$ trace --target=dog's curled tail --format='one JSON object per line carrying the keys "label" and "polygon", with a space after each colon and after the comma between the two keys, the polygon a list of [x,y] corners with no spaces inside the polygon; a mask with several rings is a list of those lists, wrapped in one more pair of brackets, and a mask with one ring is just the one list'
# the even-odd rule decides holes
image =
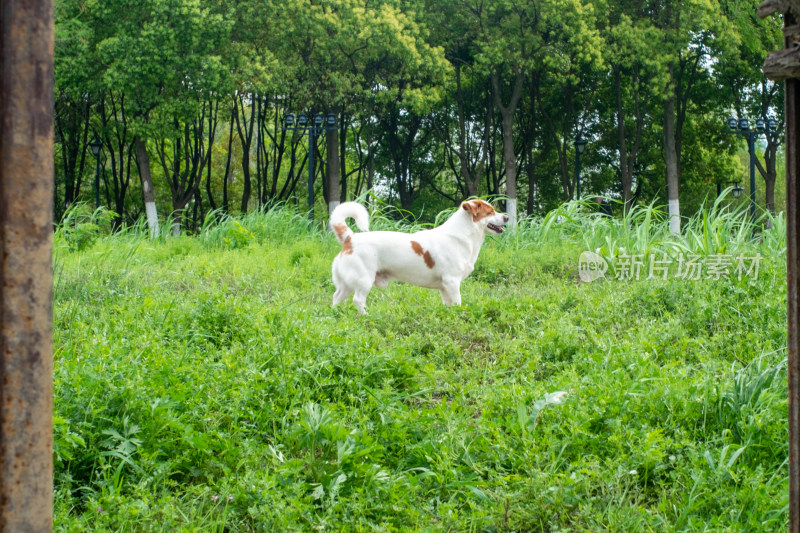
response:
{"label": "dog's curled tail", "polygon": [[353,232],[346,224],[346,219],[350,217],[354,219],[357,227],[362,231],[369,231],[369,218],[367,210],[361,204],[354,202],[345,202],[338,205],[331,214],[329,222],[330,226],[340,242],[343,246]]}

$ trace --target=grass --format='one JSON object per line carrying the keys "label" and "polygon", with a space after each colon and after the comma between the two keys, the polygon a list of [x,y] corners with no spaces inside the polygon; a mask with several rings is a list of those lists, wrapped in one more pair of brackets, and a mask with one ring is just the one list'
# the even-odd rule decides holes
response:
{"label": "grass", "polygon": [[[785,275],[785,225],[779,216],[769,229],[755,233],[742,214],[714,208],[690,221],[680,237],[669,236],[662,213],[654,207],[635,211],[624,220],[602,218],[569,203],[541,220],[524,220],[517,230],[487,240],[474,272],[463,285],[463,306],[443,308],[438,293],[398,283],[371,293],[365,318],[351,304],[331,309],[330,262],[338,251],[336,240],[289,209],[281,207],[235,219],[210,219],[198,236],[149,240],[142,226],[106,236],[101,214],[74,216],[55,233],[55,511],[57,531],[776,531],[788,525]],[[624,254],[761,254],[759,278],[615,280],[611,275],[590,284],[578,281],[578,255],[596,249],[613,268]],[[377,215],[373,227],[399,228],[391,214]]]}

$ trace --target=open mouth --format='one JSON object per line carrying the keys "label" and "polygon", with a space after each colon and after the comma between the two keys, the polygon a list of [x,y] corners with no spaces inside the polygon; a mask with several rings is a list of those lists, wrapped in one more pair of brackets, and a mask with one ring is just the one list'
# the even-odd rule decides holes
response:
{"label": "open mouth", "polygon": [[489,229],[498,234],[500,234],[504,232],[504,228],[500,226],[498,226],[494,224],[489,223],[487,226],[488,228]]}

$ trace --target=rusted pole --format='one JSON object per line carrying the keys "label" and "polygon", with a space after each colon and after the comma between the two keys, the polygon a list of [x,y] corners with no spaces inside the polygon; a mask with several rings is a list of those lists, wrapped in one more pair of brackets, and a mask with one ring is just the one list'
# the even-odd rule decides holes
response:
{"label": "rusted pole", "polygon": [[52,532],[53,465],[52,460],[52,285],[53,147],[53,0],[1,0],[0,5],[0,532]]}
{"label": "rusted pole", "polygon": [[769,53],[764,61],[763,72],[771,81],[785,81],[786,167],[787,281],[787,331],[788,403],[789,517],[789,533],[800,533],[800,313],[800,284],[800,199],[798,195],[798,176],[800,172],[800,147],[797,142],[800,137],[800,46],[800,26],[798,22],[800,15],[800,0],[763,0],[758,9],[758,17],[763,18],[779,13],[783,14],[784,49]]}
{"label": "rusted pole", "polygon": [[798,195],[798,172],[800,172],[800,152],[798,144],[800,121],[800,80],[790,79],[785,81],[786,145],[787,256],[788,370],[789,460],[790,533],[800,533],[800,360],[798,356],[800,337],[800,309],[798,305],[800,270],[800,205]]}
{"label": "rusted pole", "polygon": [[[800,146],[798,146],[800,122],[800,80],[793,78],[785,80],[786,151],[787,255],[787,296],[788,334],[787,339],[788,367],[789,463],[789,532],[800,533],[800,360],[798,352],[800,345],[800,309],[799,305],[800,287],[797,282],[800,278],[800,206],[798,194],[798,174],[800,170]],[[786,12],[784,22],[786,27],[794,26],[796,22],[794,15]],[[792,44],[787,42],[787,47]]]}

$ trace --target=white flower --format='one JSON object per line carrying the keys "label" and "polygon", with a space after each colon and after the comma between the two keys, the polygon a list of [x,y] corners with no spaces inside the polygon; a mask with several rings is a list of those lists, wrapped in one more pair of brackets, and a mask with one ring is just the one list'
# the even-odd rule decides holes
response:
{"label": "white flower", "polygon": [[568,394],[566,391],[555,391],[557,392],[548,393],[545,398],[547,404],[562,404]]}

